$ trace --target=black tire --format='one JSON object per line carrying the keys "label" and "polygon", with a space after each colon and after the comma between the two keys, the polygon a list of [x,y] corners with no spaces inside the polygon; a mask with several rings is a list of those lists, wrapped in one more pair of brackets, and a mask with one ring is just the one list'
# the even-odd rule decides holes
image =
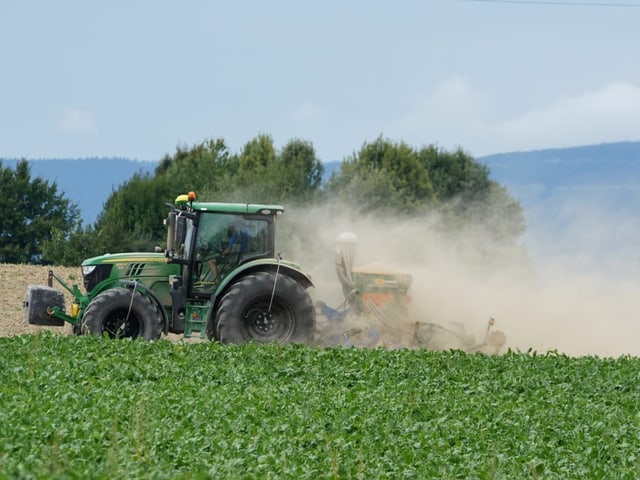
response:
{"label": "black tire", "polygon": [[[245,343],[249,342],[264,343],[302,343],[312,340],[315,328],[315,310],[308,292],[297,282],[290,277],[282,274],[276,276],[275,272],[262,272],[243,277],[232,285],[221,300],[215,319],[217,338],[221,343]],[[211,324],[208,330],[209,338],[213,337],[214,328]]]}
{"label": "black tire", "polygon": [[145,340],[154,340],[160,338],[162,332],[161,323],[161,317],[156,307],[149,298],[131,289],[123,288],[114,288],[105,291],[95,297],[88,306],[83,318],[83,328],[86,333],[102,336],[106,334],[111,338],[141,338]]}

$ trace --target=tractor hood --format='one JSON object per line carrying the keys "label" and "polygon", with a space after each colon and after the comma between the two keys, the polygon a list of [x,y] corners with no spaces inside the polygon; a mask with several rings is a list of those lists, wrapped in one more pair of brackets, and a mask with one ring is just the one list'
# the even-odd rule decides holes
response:
{"label": "tractor hood", "polygon": [[166,263],[166,258],[164,253],[142,252],[130,252],[126,253],[107,254],[86,259],[82,262],[81,267],[88,266],[107,264],[125,263],[136,262],[141,262]]}
{"label": "tractor hood", "polygon": [[145,252],[131,252],[127,253],[107,254],[87,259],[82,262],[81,266],[83,277],[83,283],[87,292],[91,292],[96,286],[101,289],[117,284],[122,279],[133,279],[138,280],[145,284],[152,285],[157,282],[168,283],[169,276],[179,274],[180,266],[176,264],[167,264],[165,255],[161,253]]}

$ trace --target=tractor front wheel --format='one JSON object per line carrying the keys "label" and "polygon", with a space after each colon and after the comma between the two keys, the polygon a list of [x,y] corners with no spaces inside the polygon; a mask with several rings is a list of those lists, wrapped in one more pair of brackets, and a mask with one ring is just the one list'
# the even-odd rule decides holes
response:
{"label": "tractor front wheel", "polygon": [[[315,310],[308,292],[297,282],[288,276],[271,272],[262,272],[245,276],[232,285],[221,300],[215,319],[217,339],[224,343],[245,343],[249,342],[264,343],[302,343],[312,339],[315,327]],[[214,326],[209,324],[208,337],[213,338]]]}
{"label": "tractor front wheel", "polygon": [[156,306],[147,297],[136,291],[126,288],[115,288],[104,291],[95,297],[88,306],[83,318],[83,329],[88,333],[101,336],[106,334],[111,338],[141,338],[145,340],[152,340],[160,338],[162,332],[161,323],[161,318]]}

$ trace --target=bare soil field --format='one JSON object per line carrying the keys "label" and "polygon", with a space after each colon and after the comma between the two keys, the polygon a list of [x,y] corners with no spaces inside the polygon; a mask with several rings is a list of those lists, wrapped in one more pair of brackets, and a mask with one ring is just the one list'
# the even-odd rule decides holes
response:
{"label": "bare soil field", "polygon": [[[80,267],[56,267],[25,265],[0,264],[0,336],[34,333],[44,330],[49,330],[61,333],[71,333],[70,326],[58,327],[52,327],[34,326],[27,324],[24,318],[24,312],[23,303],[27,286],[32,284],[47,285],[48,271],[51,269],[66,283],[70,286],[75,283],[80,284],[82,280]],[[67,306],[71,303],[71,295],[67,295]]]}

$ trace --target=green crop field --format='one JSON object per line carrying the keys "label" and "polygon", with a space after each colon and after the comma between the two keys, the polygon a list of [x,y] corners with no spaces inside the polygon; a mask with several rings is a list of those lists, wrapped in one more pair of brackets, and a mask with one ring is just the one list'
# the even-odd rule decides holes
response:
{"label": "green crop field", "polygon": [[558,354],[510,353],[501,356],[412,350],[316,349],[300,346],[224,346],[214,343],[131,342],[45,333],[0,338],[0,478],[391,478],[640,478],[640,359],[632,357],[605,359],[594,357],[573,358]]}

